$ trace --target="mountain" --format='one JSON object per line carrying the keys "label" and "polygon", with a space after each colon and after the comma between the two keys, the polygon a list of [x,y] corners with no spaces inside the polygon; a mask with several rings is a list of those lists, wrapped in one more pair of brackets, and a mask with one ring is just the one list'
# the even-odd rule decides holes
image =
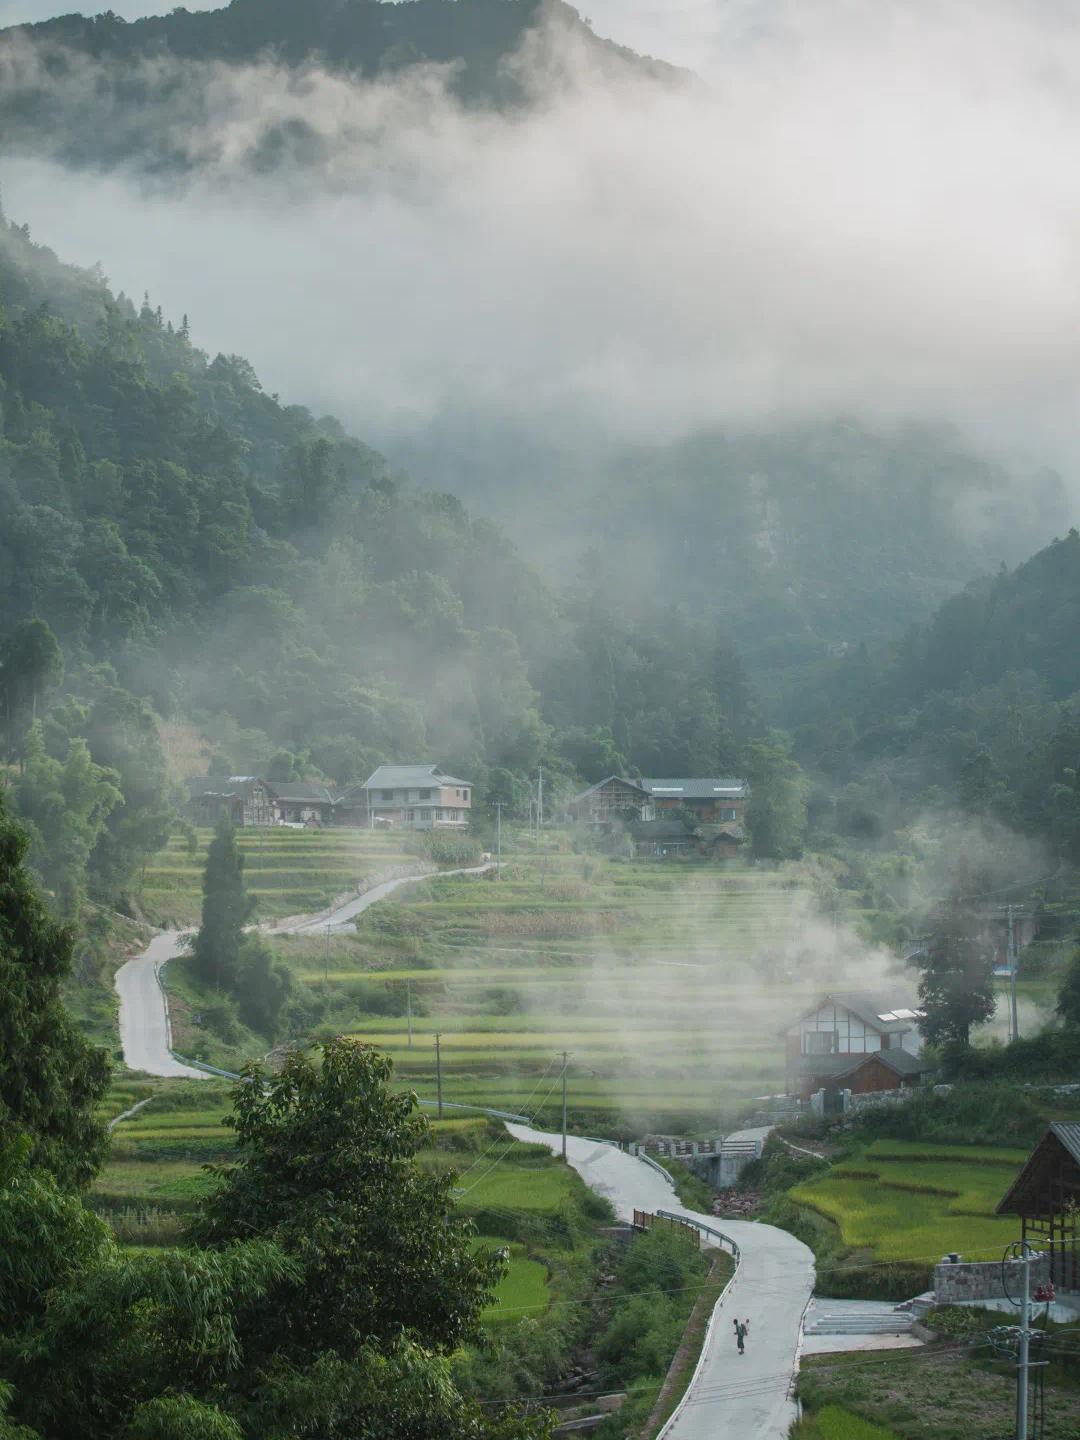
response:
{"label": "mountain", "polygon": [[[1038,839],[1052,855],[1080,861],[1080,654],[1076,641],[1080,619],[1080,534],[1074,529],[1019,566],[973,582],[938,608],[932,619],[889,646],[863,650],[825,666],[803,690],[797,736],[803,761],[821,771],[839,802],[840,830],[857,838],[880,836],[915,823],[926,812],[955,805],[972,817],[993,820]],[[1053,868],[1045,852],[1027,868]]]}
{"label": "mountain", "polygon": [[[91,18],[73,15],[0,31],[0,122],[8,150],[49,156],[71,164],[101,166],[133,161],[152,170],[192,168],[207,163],[214,111],[241,100],[239,75],[252,67],[276,66],[285,82],[305,90],[314,69],[355,82],[406,78],[439,66],[451,93],[468,106],[516,109],[540,99],[587,67],[590,75],[646,77],[666,84],[686,80],[685,73],[597,37],[575,9],[559,0],[307,0],[234,0],[222,9],[193,12],[178,7],[169,15],[127,22],[110,12]],[[325,142],[303,103],[285,116],[263,116],[247,138],[246,161],[260,171],[291,161],[310,166],[318,161]]]}

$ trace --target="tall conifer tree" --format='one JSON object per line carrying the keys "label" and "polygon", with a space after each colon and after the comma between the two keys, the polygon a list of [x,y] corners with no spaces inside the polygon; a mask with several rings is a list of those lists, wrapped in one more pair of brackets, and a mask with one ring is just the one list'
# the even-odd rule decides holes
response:
{"label": "tall conifer tree", "polygon": [[220,989],[234,990],[238,975],[244,927],[253,910],[253,901],[248,897],[243,879],[244,859],[238,846],[235,827],[223,811],[210,845],[203,880],[202,920],[191,950],[200,976]]}

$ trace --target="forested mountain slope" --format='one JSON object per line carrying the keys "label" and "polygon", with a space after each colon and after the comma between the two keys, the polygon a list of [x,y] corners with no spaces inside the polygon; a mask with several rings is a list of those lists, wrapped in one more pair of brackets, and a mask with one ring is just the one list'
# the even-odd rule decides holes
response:
{"label": "forested mountain slope", "polygon": [[[193,12],[178,7],[170,14],[129,23],[110,12],[89,19],[76,14],[0,32],[0,125],[10,148],[58,157],[68,163],[102,165],[133,159],[152,168],[192,166],[207,161],[205,124],[213,109],[243,102],[245,88],[258,80],[252,66],[276,66],[302,88],[313,68],[356,81],[402,78],[425,67],[439,67],[451,93],[467,105],[515,109],[540,99],[586,65],[593,77],[645,77],[668,83],[683,80],[683,73],[596,37],[575,9],[559,0],[308,0],[234,0],[222,9]],[[319,126],[302,108],[286,119],[263,116],[248,138],[247,160],[261,171],[290,159],[309,165],[320,158]],[[557,33],[559,45],[540,44],[525,65],[519,54],[541,24],[548,39]]]}
{"label": "forested mountain slope", "polygon": [[34,826],[43,876],[74,905],[84,874],[101,897],[113,897],[169,827],[168,793],[155,716],[194,720],[232,770],[261,768],[282,751],[285,765],[348,785],[383,761],[432,759],[469,775],[478,793],[515,801],[541,761],[571,783],[635,765],[645,772],[718,773],[733,769],[762,721],[727,635],[673,607],[639,620],[623,614],[598,573],[589,586],[561,595],[549,589],[495,525],[472,517],[454,497],[414,489],[336,423],[264,394],[249,364],[235,356],[209,358],[158,312],[112,295],[101,276],[67,267],[18,227],[4,223],[0,238],[0,729],[20,815]]}
{"label": "forested mountain slope", "polygon": [[1052,852],[1080,861],[1080,534],[1074,529],[1019,567],[973,583],[943,604],[928,624],[914,628],[896,645],[860,652],[826,667],[790,707],[804,757],[841,785],[840,828],[870,838],[895,824],[910,824],[923,809],[956,802],[971,815],[990,816],[1049,843]]}

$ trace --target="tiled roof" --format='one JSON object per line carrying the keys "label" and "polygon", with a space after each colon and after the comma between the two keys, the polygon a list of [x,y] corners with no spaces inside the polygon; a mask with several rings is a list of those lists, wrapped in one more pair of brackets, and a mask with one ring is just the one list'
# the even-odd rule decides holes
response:
{"label": "tiled roof", "polygon": [[297,802],[309,801],[330,804],[333,798],[329,789],[325,784],[314,782],[267,782],[270,790],[278,799]]}
{"label": "tiled roof", "polygon": [[871,1060],[878,1059],[902,1076],[910,1076],[924,1073],[931,1067],[919,1057],[899,1048],[890,1048],[865,1053],[855,1054],[804,1055],[799,1057],[798,1068],[800,1074],[814,1077],[837,1078],[853,1073]]}
{"label": "tiled roof", "polygon": [[575,796],[569,803],[573,805],[582,801],[612,782],[626,786],[636,791],[644,801],[648,797],[641,783],[624,777],[616,776],[609,776]]}
{"label": "tiled roof", "polygon": [[440,773],[436,765],[386,765],[378,767],[365,783],[364,789],[394,789],[427,788],[449,785],[461,787],[472,786],[470,782]]}

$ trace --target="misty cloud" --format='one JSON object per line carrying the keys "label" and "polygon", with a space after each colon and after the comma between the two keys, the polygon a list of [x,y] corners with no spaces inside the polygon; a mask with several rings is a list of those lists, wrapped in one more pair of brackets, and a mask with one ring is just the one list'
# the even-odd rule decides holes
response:
{"label": "misty cloud", "polygon": [[[708,90],[589,76],[556,87],[533,111],[509,117],[460,110],[433,70],[366,87],[316,71],[286,74],[269,66],[189,72],[169,134],[199,168],[178,191],[125,171],[102,177],[27,158],[2,164],[6,208],[70,258],[102,264],[115,284],[190,317],[200,344],[248,354],[270,387],[333,412],[384,445],[451,414],[524,426],[549,437],[578,427],[624,440],[673,437],[704,425],[757,425],[844,412],[886,422],[916,416],[954,420],[986,442],[1068,465],[1076,459],[1071,410],[1079,374],[1080,182],[1063,161],[1080,137],[1080,104],[1072,79],[1080,59],[1080,21],[1055,5],[990,4],[973,24],[969,7],[946,0],[877,5],[834,0],[814,8],[776,5],[767,25],[735,27],[729,43],[710,52]],[[287,138],[268,173],[249,169],[268,136]],[[566,37],[545,37],[521,61],[535,70]]]}

